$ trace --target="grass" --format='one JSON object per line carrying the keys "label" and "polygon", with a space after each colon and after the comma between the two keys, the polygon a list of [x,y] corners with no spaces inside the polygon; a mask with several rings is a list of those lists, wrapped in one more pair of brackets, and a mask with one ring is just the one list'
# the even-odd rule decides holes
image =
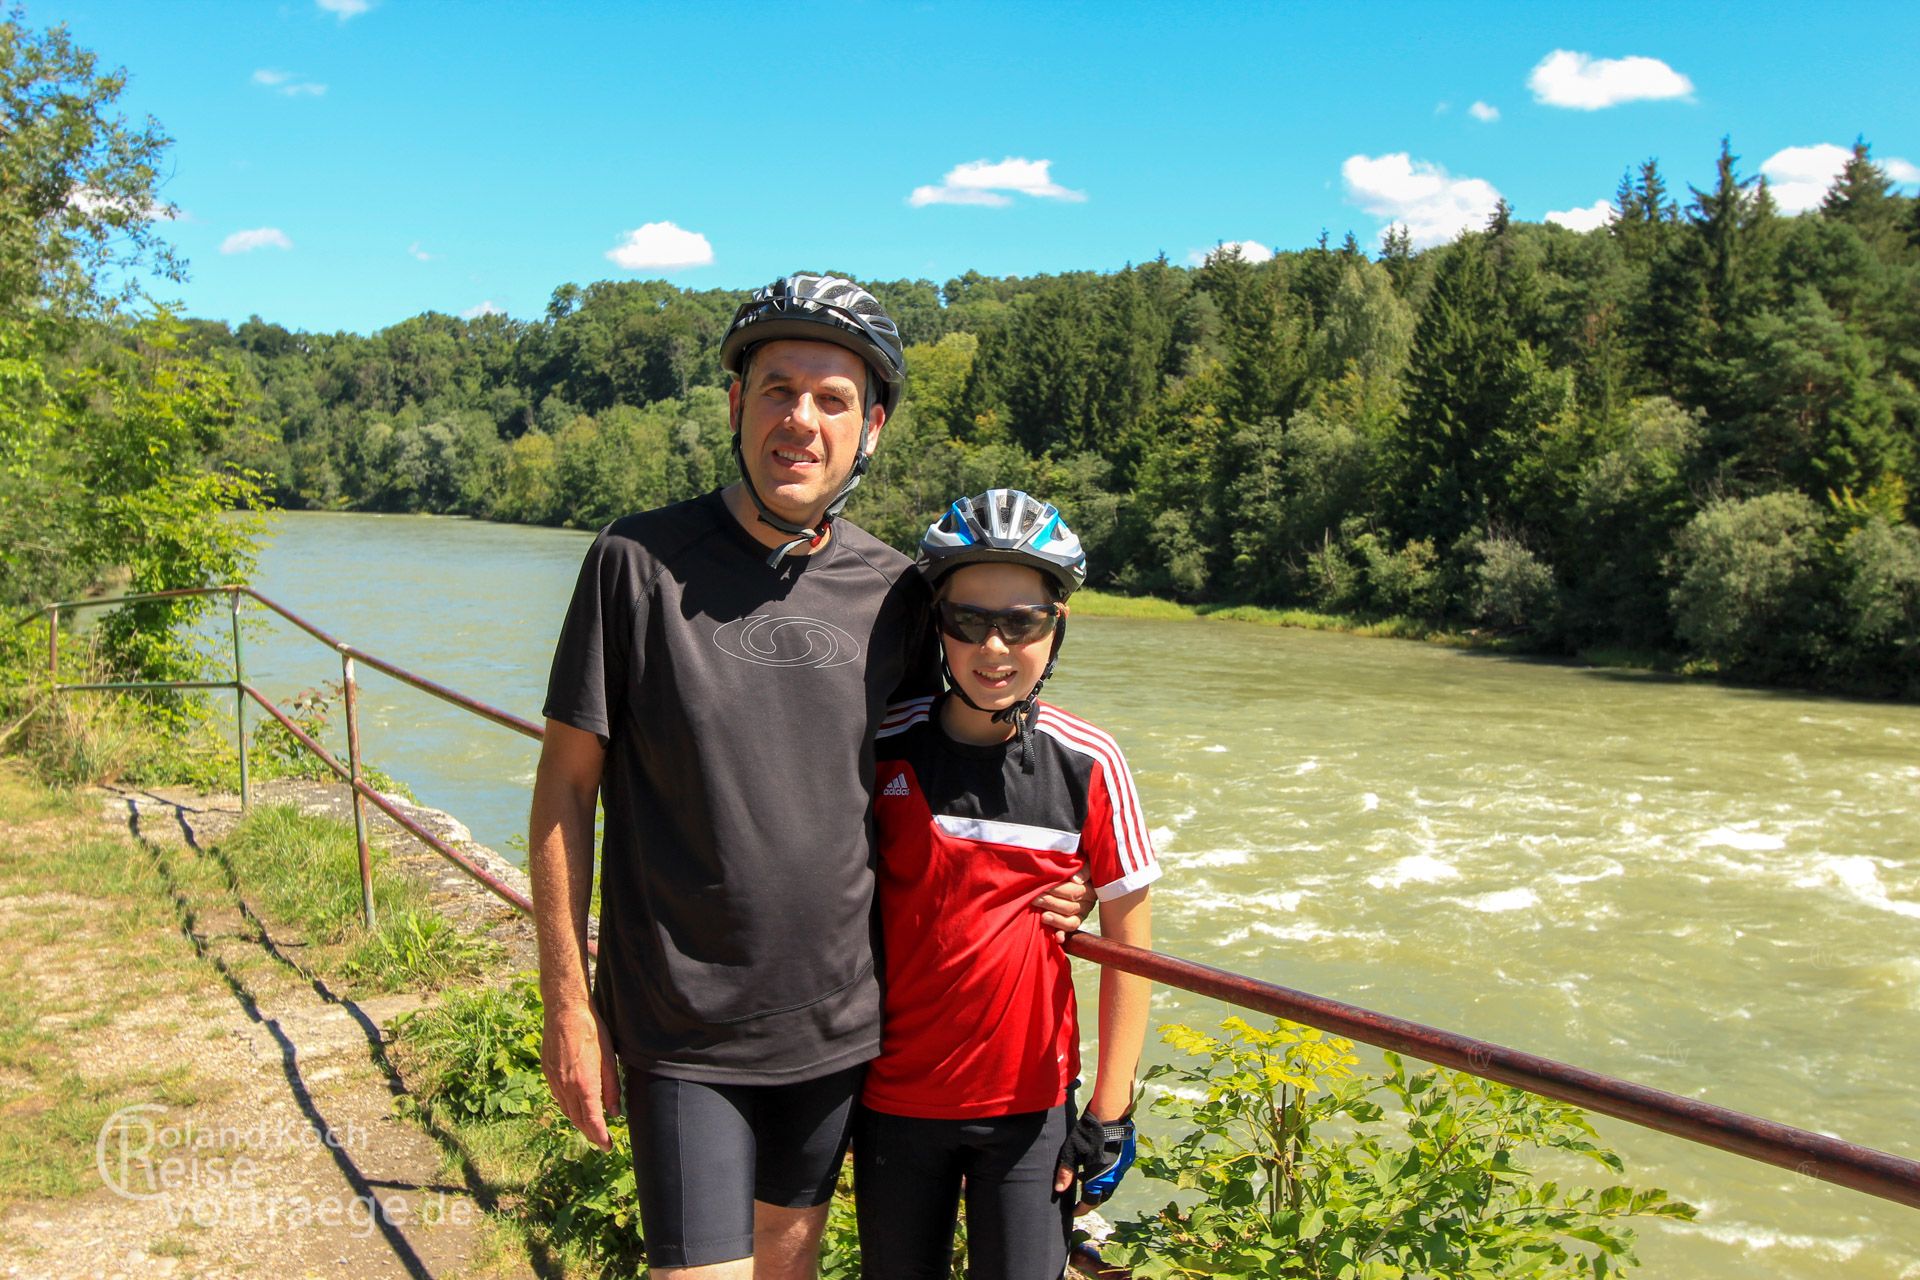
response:
{"label": "grass", "polygon": [[1283,609],[1247,604],[1213,603],[1191,605],[1152,596],[1130,596],[1087,589],[1074,593],[1072,609],[1081,616],[1160,620],[1208,619],[1383,637],[1467,645],[1475,641],[1466,633],[1403,617],[1371,619],[1291,608]]}
{"label": "grass", "polygon": [[258,806],[219,844],[237,885],[244,886],[262,913],[291,923],[307,935],[317,967],[357,988],[379,991],[440,987],[482,973],[496,949],[464,934],[433,911],[420,887],[390,871],[384,849],[370,848],[376,929],[370,937],[365,930],[357,848],[352,826],[337,819],[305,814],[286,806]]}

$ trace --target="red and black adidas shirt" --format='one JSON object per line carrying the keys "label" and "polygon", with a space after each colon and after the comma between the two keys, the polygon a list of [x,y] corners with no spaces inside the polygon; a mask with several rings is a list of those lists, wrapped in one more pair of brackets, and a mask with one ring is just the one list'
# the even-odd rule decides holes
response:
{"label": "red and black adidas shirt", "polygon": [[1086,722],[1041,702],[1033,727],[1034,771],[1023,771],[1017,741],[985,747],[956,742],[939,728],[936,699],[921,698],[892,706],[877,735],[875,804],[879,905],[884,944],[884,1007],[882,1055],[870,1065],[863,1102],[877,1112],[921,1118],[976,1118],[1044,1110],[1060,1104],[1079,1070],[1078,1033],[1069,957],[1029,904],[1037,895],[1084,868],[1102,901],[1141,890],[1160,874],[1130,773],[1114,740]]}

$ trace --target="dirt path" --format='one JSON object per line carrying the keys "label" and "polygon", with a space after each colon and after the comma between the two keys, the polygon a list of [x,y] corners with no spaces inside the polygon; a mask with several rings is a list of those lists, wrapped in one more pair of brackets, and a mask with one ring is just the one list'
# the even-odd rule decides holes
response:
{"label": "dirt path", "polygon": [[[207,863],[217,859],[216,835],[239,816],[231,802],[120,791],[102,798],[102,825],[79,821],[0,822],[0,856],[15,871],[65,857],[78,837],[118,843],[125,868],[114,867],[112,848],[92,852],[106,875],[134,876],[154,900],[135,927],[99,927],[100,901],[9,875],[0,921],[9,920],[10,961],[34,993],[36,1025],[19,1033],[68,1058],[61,1072],[0,1073],[1,1112],[44,1105],[50,1130],[68,1131],[76,1154],[92,1136],[93,1160],[75,1155],[74,1195],[26,1199],[0,1212],[0,1277],[461,1277],[530,1275],[523,1265],[501,1262],[481,1217],[492,1196],[468,1164],[394,1109],[407,1085],[385,1055],[385,1029],[394,1017],[423,1003],[413,995],[346,1000],[300,966],[303,939],[268,927]],[[506,924],[488,903],[462,898],[480,924]],[[93,1107],[50,1104],[48,1079]]]}

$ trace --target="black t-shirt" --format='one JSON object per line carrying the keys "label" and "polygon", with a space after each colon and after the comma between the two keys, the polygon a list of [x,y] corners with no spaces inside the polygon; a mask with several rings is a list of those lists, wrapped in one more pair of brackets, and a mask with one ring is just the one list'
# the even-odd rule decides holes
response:
{"label": "black t-shirt", "polygon": [[880,1007],[871,930],[873,735],[891,698],[936,687],[925,587],[906,558],[855,526],[836,521],[829,543],[811,556],[787,556],[775,568],[716,493],[615,521],[587,553],[554,658],[544,713],[604,741],[601,934],[595,997],[623,1060],[665,1075],[719,1083],[785,1083],[823,1075],[873,1057],[878,1050]]}

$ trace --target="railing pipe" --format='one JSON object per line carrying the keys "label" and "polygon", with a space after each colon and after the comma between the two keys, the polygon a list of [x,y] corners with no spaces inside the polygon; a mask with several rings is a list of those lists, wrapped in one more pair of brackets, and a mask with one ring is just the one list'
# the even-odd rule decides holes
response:
{"label": "railing pipe", "polygon": [[545,736],[542,726],[420,676],[343,641],[291,610],[251,588],[242,588],[255,600],[337,651],[410,686],[536,740]]}
{"label": "railing pipe", "polygon": [[71,683],[58,685],[58,691],[114,691],[127,692],[145,690],[178,690],[182,689],[203,690],[219,689],[230,690],[236,688],[236,682],[232,680],[211,681],[136,681]]}
{"label": "railing pipe", "polygon": [[1920,1162],[1443,1030],[1084,933],[1069,935],[1065,948],[1072,955],[1162,983],[1310,1025],[1336,1035],[1413,1056],[1674,1135],[1920,1209]]}
{"label": "railing pipe", "polygon": [[[244,685],[244,690],[285,729],[359,794],[379,808],[404,829],[445,858],[453,862],[473,878],[501,898],[524,913],[532,914],[533,907],[531,900],[485,870],[409,816],[384,796],[363,782],[352,782],[349,768],[330,753],[264,695],[251,685]],[[589,951],[597,953],[597,949],[590,944]]]}
{"label": "railing pipe", "polygon": [[230,607],[232,634],[235,696],[236,737],[239,773],[239,794],[243,813],[250,809],[250,786],[248,748],[245,727],[245,698],[242,691],[245,680],[239,611],[240,605],[240,589],[236,588],[230,592]]}
{"label": "railing pipe", "polygon": [[358,861],[362,889],[365,924],[370,932],[376,927],[370,855],[366,832],[365,801],[360,791],[362,773],[357,711],[357,689],[353,658],[342,652],[342,685],[348,747],[349,780],[352,790],[354,821]]}

